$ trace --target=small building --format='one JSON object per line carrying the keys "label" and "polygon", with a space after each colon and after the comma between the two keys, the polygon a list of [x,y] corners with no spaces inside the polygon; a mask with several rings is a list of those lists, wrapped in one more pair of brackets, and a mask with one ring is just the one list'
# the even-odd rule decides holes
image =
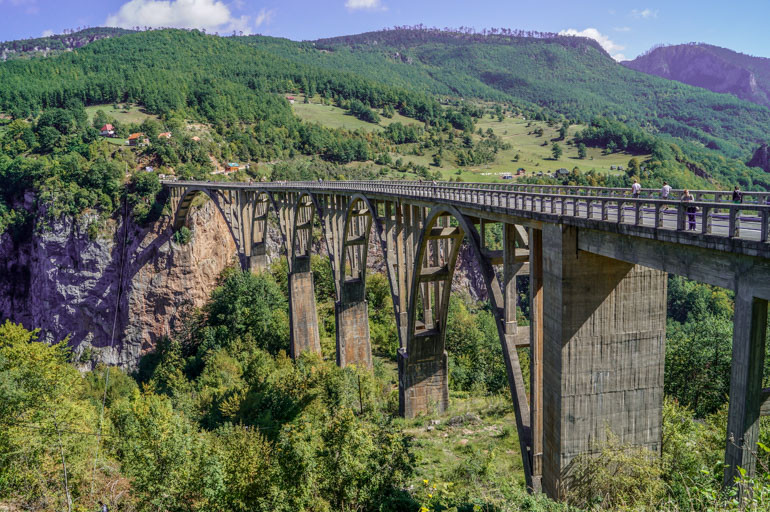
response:
{"label": "small building", "polygon": [[114,137],[115,133],[114,126],[108,123],[101,127],[100,131],[100,135],[106,137]]}
{"label": "small building", "polygon": [[624,169],[623,165],[618,165],[617,168],[619,170],[624,170]]}
{"label": "small building", "polygon": [[240,166],[238,163],[228,162],[225,167],[225,168],[224,172],[227,173],[236,172],[240,170]]}
{"label": "small building", "polygon": [[520,176],[525,174],[525,172],[526,172],[524,168],[518,168],[516,172],[516,176]]}
{"label": "small building", "polygon": [[160,139],[171,139],[172,135],[171,132],[161,132],[163,133],[159,133],[157,138]]}
{"label": "small building", "polygon": [[295,102],[295,97],[293,96],[287,96],[286,98],[289,102],[290,104],[294,104]]}
{"label": "small building", "polygon": [[554,174],[555,177],[564,176],[570,175],[568,169],[564,168],[559,168]]}
{"label": "small building", "polygon": [[610,170],[616,170],[617,168],[617,166],[615,165],[611,165],[610,168]]}
{"label": "small building", "polygon": [[153,172],[154,170],[155,169],[151,166],[146,166],[145,168],[145,172]]}
{"label": "small building", "polygon": [[139,132],[130,134],[127,141],[129,146],[138,146],[143,144],[141,143],[147,140],[144,135],[144,133]]}
{"label": "small building", "polygon": [[503,180],[508,180],[513,179],[513,175],[510,173],[502,173],[501,176]]}

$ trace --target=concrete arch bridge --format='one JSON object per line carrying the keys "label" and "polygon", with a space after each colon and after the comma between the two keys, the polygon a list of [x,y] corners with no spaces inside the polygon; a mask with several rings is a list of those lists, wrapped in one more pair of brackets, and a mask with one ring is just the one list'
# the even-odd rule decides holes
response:
{"label": "concrete arch bridge", "polygon": [[[770,390],[761,389],[770,281],[769,194],[745,193],[742,204],[729,202],[729,192],[694,191],[694,201],[682,203],[676,190],[665,200],[649,189],[632,198],[627,190],[584,187],[415,182],[290,182],[252,183],[163,181],[171,196],[175,229],[185,224],[194,196],[207,194],[219,209],[233,235],[244,270],[265,268],[268,213],[276,214],[289,267],[291,353],[320,350],[312,274],[309,266],[313,227],[320,224],[332,264],[336,292],[337,364],[371,365],[365,282],[367,250],[372,235],[383,251],[392,294],[400,345],[398,356],[400,412],[407,417],[448,407],[448,370],[444,342],[451,282],[461,244],[468,243],[481,269],[496,321],[513,401],[527,485],[558,499],[570,484],[571,460],[604,438],[607,427],[623,441],[660,453],[665,345],[667,272],[732,290],[736,293],[729,416],[725,442],[725,482],[731,482],[739,466],[754,472],[759,416],[770,411]],[[530,274],[531,324],[525,330],[516,325],[516,275]],[[529,347],[532,391],[527,398],[516,348]],[[503,249],[487,247],[487,225],[502,224]]]}

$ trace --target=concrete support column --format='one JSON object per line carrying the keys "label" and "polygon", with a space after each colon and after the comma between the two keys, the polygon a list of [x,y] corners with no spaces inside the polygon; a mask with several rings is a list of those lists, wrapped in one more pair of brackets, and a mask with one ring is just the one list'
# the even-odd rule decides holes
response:
{"label": "concrete support column", "polygon": [[308,270],[291,272],[288,276],[289,292],[289,305],[291,336],[291,356],[296,359],[301,352],[306,350],[320,354],[321,350],[312,272]]}
{"label": "concrete support column", "polygon": [[370,337],[368,318],[368,305],[364,297],[364,285],[360,280],[353,282],[345,282],[342,294],[343,300],[335,303],[336,332],[337,364],[341,367],[351,364],[371,368],[372,363]]}
{"label": "concrete support column", "polygon": [[251,254],[248,258],[248,269],[253,273],[260,273],[267,269],[268,261],[265,243],[259,243],[252,246]]}
{"label": "concrete support column", "polygon": [[738,467],[745,469],[750,477],[755,473],[763,373],[768,315],[768,301],[752,297],[749,284],[739,283],[735,298],[733,346],[725,462],[724,484],[728,486],[733,484],[738,473]]}
{"label": "concrete support column", "polygon": [[559,499],[570,484],[570,463],[576,455],[593,452],[597,442],[605,441],[608,429],[623,442],[660,452],[662,417],[667,280],[666,273],[577,250],[578,228],[545,223],[543,227],[543,465],[542,487],[550,497]]}
{"label": "concrete support column", "polygon": [[413,348],[413,352],[407,353],[405,348],[399,349],[398,356],[399,384],[399,413],[406,418],[413,418],[420,414],[440,413],[446,410],[449,402],[448,383],[448,371],[447,354],[444,350],[444,344],[440,333],[433,331],[432,333],[415,336],[416,340],[412,340],[406,345]]}

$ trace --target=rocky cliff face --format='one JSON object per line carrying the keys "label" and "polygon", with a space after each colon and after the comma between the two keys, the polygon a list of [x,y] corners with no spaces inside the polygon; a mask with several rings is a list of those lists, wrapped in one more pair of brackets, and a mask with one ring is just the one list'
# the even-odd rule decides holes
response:
{"label": "rocky cliff face", "polygon": [[682,82],[691,85],[708,89],[715,92],[733,94],[739,98],[770,107],[770,59],[754,57],[711,45],[701,44],[686,44],[671,46],[659,47],[631,61],[623,62],[623,65],[635,70]]}
{"label": "rocky cliff face", "polygon": [[[85,214],[77,219],[65,218],[44,230],[40,229],[28,240],[15,243],[7,233],[0,238],[0,318],[8,318],[29,328],[41,328],[41,340],[54,343],[69,336],[69,342],[85,368],[101,361],[129,368],[135,366],[141,356],[153,348],[160,337],[174,332],[191,312],[205,303],[219,275],[226,267],[237,264],[235,245],[224,221],[213,204],[209,202],[191,213],[192,240],[184,245],[173,242],[169,218],[165,217],[144,229],[130,221],[110,220],[96,237],[89,236],[88,226],[98,220],[95,214]],[[461,250],[453,284],[454,291],[467,291],[476,299],[486,299],[486,290],[479,270],[467,247]],[[372,235],[368,260],[370,271],[385,272],[381,248]],[[271,260],[281,257],[281,238],[276,228],[268,231],[268,253]],[[315,245],[319,254],[326,255],[325,242]]]}
{"label": "rocky cliff face", "polygon": [[770,173],[770,151],[767,144],[762,144],[755,152],[751,160],[747,162],[747,166],[752,167],[760,167],[766,172]]}
{"label": "rocky cliff face", "polygon": [[[221,217],[210,203],[193,213],[191,220],[193,240],[185,245],[174,244],[168,219],[163,219],[146,228],[139,227],[129,220],[126,224],[110,220],[104,232],[91,240],[87,231],[88,225],[96,220],[96,216],[86,214],[77,219],[65,218],[48,229],[34,234],[30,240],[15,244],[7,234],[0,239],[0,318],[7,317],[29,328],[41,327],[41,338],[46,341],[58,341],[67,336],[76,353],[83,355],[82,361],[99,360],[128,367],[133,366],[142,354],[153,347],[159,337],[172,331],[191,309],[204,303],[220,272],[235,261],[235,246]],[[121,261],[124,239],[126,251],[123,265]],[[116,303],[121,286],[123,291],[120,304]],[[114,345],[109,345],[114,329]]]}

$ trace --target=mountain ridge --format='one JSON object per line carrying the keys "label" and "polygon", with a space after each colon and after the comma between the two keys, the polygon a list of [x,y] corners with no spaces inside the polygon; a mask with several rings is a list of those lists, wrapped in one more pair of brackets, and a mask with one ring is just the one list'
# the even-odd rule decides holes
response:
{"label": "mountain ridge", "polygon": [[658,47],[630,61],[626,61],[621,64],[634,70],[677,81],[719,93],[727,93],[747,101],[770,107],[770,59],[743,54],[729,49],[703,43],[684,44]]}

